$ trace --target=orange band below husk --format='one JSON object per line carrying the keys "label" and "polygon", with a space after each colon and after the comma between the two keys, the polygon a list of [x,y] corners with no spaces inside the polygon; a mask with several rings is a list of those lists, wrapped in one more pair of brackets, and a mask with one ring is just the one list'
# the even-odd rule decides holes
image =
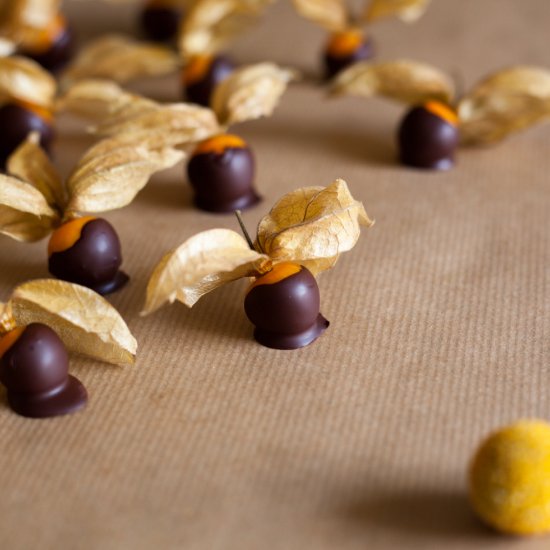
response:
{"label": "orange band below husk", "polygon": [[299,273],[302,269],[301,265],[291,262],[282,262],[275,265],[269,272],[255,280],[249,287],[247,292],[250,292],[255,286],[275,284],[295,274]]}
{"label": "orange band below husk", "polygon": [[10,331],[0,338],[0,360],[4,355],[17,341],[23,333],[26,327],[18,327]]}
{"label": "orange band below husk", "polygon": [[54,253],[62,252],[72,247],[80,238],[83,227],[89,222],[97,218],[93,216],[86,216],[71,220],[63,224],[52,233],[48,246],[48,256],[50,256]]}

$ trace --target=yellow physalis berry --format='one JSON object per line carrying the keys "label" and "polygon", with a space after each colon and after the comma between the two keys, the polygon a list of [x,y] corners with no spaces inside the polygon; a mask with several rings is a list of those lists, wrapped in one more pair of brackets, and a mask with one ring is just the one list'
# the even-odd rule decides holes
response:
{"label": "yellow physalis berry", "polygon": [[502,532],[517,535],[530,535],[550,531],[550,423],[538,420],[523,420],[499,430],[491,435],[481,444],[472,461],[469,474],[469,490],[471,503],[475,511],[484,522]]}

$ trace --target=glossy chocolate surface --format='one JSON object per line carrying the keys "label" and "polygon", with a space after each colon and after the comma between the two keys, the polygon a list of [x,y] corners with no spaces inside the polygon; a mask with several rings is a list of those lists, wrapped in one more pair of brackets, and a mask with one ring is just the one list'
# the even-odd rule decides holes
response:
{"label": "glossy chocolate surface", "polygon": [[140,17],[140,23],[142,28],[148,39],[160,42],[164,42],[172,40],[177,34],[180,21],[183,15],[181,11],[175,8],[167,6],[149,5],[142,10]]}
{"label": "glossy chocolate surface", "polygon": [[21,336],[6,352],[0,361],[0,380],[7,388],[9,406],[17,413],[24,416],[40,418],[68,414],[81,409],[87,403],[87,392],[83,385],[75,378],[68,375],[68,357],[64,344],[54,331],[45,325],[38,323],[34,323],[27,326]]}
{"label": "glossy chocolate surface", "polygon": [[244,304],[246,315],[255,326],[254,337],[258,342],[267,347],[278,349],[295,349],[308,345],[320,336],[328,328],[329,323],[320,313],[320,295],[317,283],[312,274],[306,268],[302,268],[299,272],[272,284],[263,284],[255,286],[247,293]]}
{"label": "glossy chocolate surface", "polygon": [[64,69],[72,58],[75,50],[75,39],[73,30],[68,26],[57,38],[57,39],[50,47],[41,52],[25,51],[20,52],[24,55],[34,60],[47,70],[53,73],[57,73]]}
{"label": "glossy chocolate surface", "polygon": [[113,292],[124,286],[128,280],[128,276],[119,270],[122,260],[120,241],[113,227],[106,220],[100,218],[89,221],[83,228],[80,237],[73,246],[63,252],[54,252],[49,258],[48,265],[50,273],[60,279],[79,284],[90,288],[103,295]]}
{"label": "glossy chocolate surface", "polygon": [[399,156],[402,163],[413,167],[440,170],[450,169],[454,164],[454,155],[459,142],[459,132],[457,127],[423,107],[419,106],[410,110],[401,123],[398,133]]}
{"label": "glossy chocolate surface", "polygon": [[211,63],[204,76],[199,80],[191,84],[184,86],[184,95],[186,100],[204,106],[209,106],[212,93],[216,86],[234,71],[235,65],[230,59],[224,56],[217,56]]}
{"label": "glossy chocolate surface", "polygon": [[16,104],[6,104],[0,108],[0,169],[5,170],[6,162],[8,158],[14,151],[26,138],[30,132],[35,131],[39,132],[41,145],[49,154],[54,136],[54,132],[50,124],[37,114],[23,107]]}
{"label": "glossy chocolate surface", "polygon": [[374,46],[372,41],[370,38],[366,38],[353,53],[342,56],[338,56],[325,51],[323,58],[325,73],[325,77],[327,80],[332,78],[341,71],[346,68],[357,62],[369,60],[374,56],[375,52]]}
{"label": "glossy chocolate surface", "polygon": [[255,171],[255,164],[253,155],[248,147],[228,147],[220,153],[214,152],[203,153],[192,155],[187,167],[187,173],[189,181],[195,192],[195,204],[202,210],[221,213],[234,211],[238,209],[243,210],[257,204],[260,199],[253,186]]}

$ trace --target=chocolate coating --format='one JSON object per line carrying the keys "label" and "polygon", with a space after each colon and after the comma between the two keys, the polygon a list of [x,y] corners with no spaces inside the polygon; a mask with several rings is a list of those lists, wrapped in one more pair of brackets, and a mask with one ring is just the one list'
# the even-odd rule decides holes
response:
{"label": "chocolate coating", "polygon": [[416,106],[405,117],[401,123],[398,133],[398,139],[400,160],[403,164],[420,168],[443,170],[450,169],[454,164],[454,155],[459,142],[459,132],[457,127],[421,106]]}
{"label": "chocolate coating", "polygon": [[50,273],[60,279],[86,286],[103,295],[111,293],[124,286],[129,279],[127,275],[119,270],[122,260],[120,241],[112,225],[103,219],[97,218],[86,223],[82,229],[80,237],[73,246],[63,252],[55,252],[49,257],[48,266]]}
{"label": "chocolate coating", "polygon": [[170,41],[175,37],[178,31],[180,21],[183,15],[181,11],[168,6],[148,5],[142,11],[140,17],[140,23],[144,32],[149,39],[160,42]]}
{"label": "chocolate coating", "polygon": [[228,147],[221,153],[212,152],[196,154],[192,156],[187,166],[188,179],[195,192],[195,203],[198,208],[212,212],[233,212],[238,209],[243,210],[256,204],[260,199],[253,186],[255,170],[254,156],[248,147]]}
{"label": "chocolate coating", "polygon": [[275,283],[254,286],[246,295],[244,305],[246,314],[250,320],[256,327],[254,333],[255,339],[264,346],[276,349],[295,349],[308,345],[320,336],[330,324],[319,312],[320,304],[320,295],[317,283],[310,271],[303,267],[300,271]]}
{"label": "chocolate coating", "polygon": [[87,392],[83,385],[75,378],[68,375],[68,357],[64,344],[54,331],[47,326],[39,323],[34,323],[27,326],[23,333],[10,349],[5,353],[0,362],[0,381],[6,386],[9,405],[18,414],[34,418],[48,417],[72,413],[84,407],[87,401]]}
{"label": "chocolate coating", "polygon": [[31,111],[23,107],[16,104],[6,104],[0,108],[0,168],[4,170],[8,158],[14,151],[26,138],[31,131],[37,131],[40,136],[40,145],[49,153],[54,136],[54,130],[49,123],[38,115]]}
{"label": "chocolate coating", "polygon": [[74,55],[75,47],[75,38],[73,30],[67,26],[60,34],[52,45],[46,50],[39,52],[28,51],[22,50],[22,54],[34,60],[47,70],[53,73],[58,73],[65,68]]}
{"label": "chocolate coating", "polygon": [[228,58],[224,56],[217,56],[211,63],[204,76],[198,81],[184,86],[184,94],[186,100],[203,106],[209,106],[212,93],[216,86],[231,74],[235,69],[235,64]]}
{"label": "chocolate coating", "polygon": [[374,57],[375,51],[373,42],[370,38],[366,38],[353,53],[343,56],[337,56],[332,54],[328,51],[325,51],[323,58],[325,73],[325,78],[328,80],[336,76],[339,72],[355,63],[368,60]]}

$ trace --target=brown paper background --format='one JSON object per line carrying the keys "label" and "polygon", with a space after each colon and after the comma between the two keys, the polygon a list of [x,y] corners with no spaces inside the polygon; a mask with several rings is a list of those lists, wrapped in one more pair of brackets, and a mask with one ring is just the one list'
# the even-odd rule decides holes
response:
{"label": "brown paper background", "polygon": [[[220,226],[237,229],[234,219],[195,211],[180,166],[155,178],[130,207],[106,215],[120,233],[130,285],[112,298],[140,342],[136,367],[118,369],[74,356],[70,370],[84,382],[92,398],[86,411],[70,417],[35,422],[10,413],[3,393],[0,410],[0,549],[335,549],[548,548],[550,538],[519,539],[500,537],[478,523],[468,508],[465,491],[466,465],[479,440],[490,430],[524,416],[549,418],[550,254],[550,127],[538,127],[492,148],[460,151],[457,168],[448,173],[424,173],[396,165],[393,135],[403,108],[389,103],[348,98],[330,101],[307,80],[291,89],[272,119],[244,124],[238,131],[253,144],[258,163],[257,185],[266,200],[244,216],[251,229],[279,196],[299,186],[326,184],[342,176],[378,223],[362,235],[357,247],[320,279],[323,314],[332,322],[327,334],[308,348],[290,352],[269,350],[255,343],[242,308],[243,285],[238,283],[205,297],[191,312],[178,303],[145,319],[138,317],[148,276],[163,252],[200,230]],[[413,27],[391,20],[373,28],[381,59],[404,56],[426,60],[458,74],[468,86],[492,69],[515,63],[550,65],[548,0],[435,0],[427,15]],[[314,74],[324,33],[293,15],[287,3],[273,7],[263,24],[233,47],[235,57],[245,63],[270,58]],[[4,299],[17,283],[46,275],[45,244],[25,245],[1,237],[0,284]],[[132,28],[132,8],[111,8],[95,0],[67,6],[83,37],[109,29]],[[62,120],[56,154],[59,165],[67,171],[90,142],[74,121]],[[172,101],[178,96],[176,77],[140,84],[135,88]]]}

